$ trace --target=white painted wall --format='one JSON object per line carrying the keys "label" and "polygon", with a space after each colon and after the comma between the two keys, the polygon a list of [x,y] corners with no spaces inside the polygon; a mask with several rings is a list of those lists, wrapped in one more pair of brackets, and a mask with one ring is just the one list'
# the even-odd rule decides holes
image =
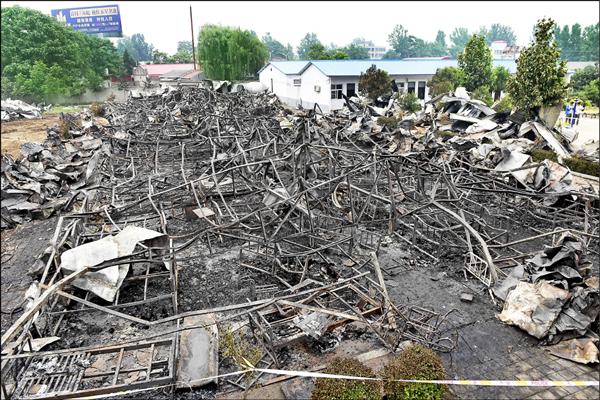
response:
{"label": "white painted wall", "polygon": [[[342,92],[347,95],[347,83],[354,83],[357,93],[359,89],[358,82],[360,76],[335,76],[329,77],[325,75],[315,66],[311,65],[305,70],[301,76],[297,75],[286,75],[272,65],[268,65],[259,75],[259,81],[263,84],[271,91],[271,78],[273,81],[273,91],[279,98],[283,102],[291,106],[297,106],[301,105],[304,108],[313,108],[316,102],[318,103],[323,112],[329,112],[333,110],[340,109],[344,106],[344,99],[331,99],[331,84],[342,84]],[[425,82],[426,85],[433,75],[393,75],[391,76],[397,83],[404,82],[404,90],[406,91],[408,86],[408,82],[415,82],[415,94],[418,94],[418,88],[419,82]],[[430,99],[429,94],[429,88],[425,85],[425,99],[419,101],[423,104]],[[293,79],[301,79],[301,86],[294,86]],[[320,92],[315,92],[315,86],[320,86]]]}
{"label": "white painted wall", "polygon": [[[331,80],[313,65],[311,65],[302,73],[302,83],[300,91],[300,100],[303,108],[313,108],[317,102],[323,112],[327,112],[331,111],[331,93],[330,88]],[[315,86],[320,86],[320,92],[315,91]]]}
{"label": "white painted wall", "polygon": [[300,75],[287,75],[271,65],[268,65],[259,75],[259,81],[267,87],[269,92],[270,90],[277,95],[281,101],[291,106],[297,106],[299,102],[300,92],[300,86],[295,86],[293,82],[296,79],[301,79]]}

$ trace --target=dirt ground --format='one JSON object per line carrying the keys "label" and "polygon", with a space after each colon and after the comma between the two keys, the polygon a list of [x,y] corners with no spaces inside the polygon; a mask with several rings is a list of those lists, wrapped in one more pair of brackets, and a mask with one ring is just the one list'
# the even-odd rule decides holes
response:
{"label": "dirt ground", "polygon": [[46,138],[46,130],[47,128],[59,123],[59,114],[46,114],[40,119],[23,119],[6,122],[2,122],[1,127],[1,153],[10,155],[15,159],[20,158],[20,145],[27,142],[38,143],[42,143]]}

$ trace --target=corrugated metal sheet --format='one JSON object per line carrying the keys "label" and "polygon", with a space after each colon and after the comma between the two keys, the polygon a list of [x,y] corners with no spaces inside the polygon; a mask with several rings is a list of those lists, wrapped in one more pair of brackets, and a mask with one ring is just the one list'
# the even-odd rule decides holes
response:
{"label": "corrugated metal sheet", "polygon": [[300,61],[272,61],[260,70],[259,73],[263,71],[267,66],[271,65],[279,70],[283,73],[287,75],[296,75],[300,73],[309,62],[310,61],[304,60]]}
{"label": "corrugated metal sheet", "polygon": [[[457,60],[314,60],[309,63],[313,65],[327,76],[358,76],[369,68],[374,63],[378,68],[386,71],[391,75],[434,75],[437,69],[451,66],[455,67],[459,65]],[[504,66],[512,73],[516,72],[516,62],[513,60],[493,60],[493,66]]]}

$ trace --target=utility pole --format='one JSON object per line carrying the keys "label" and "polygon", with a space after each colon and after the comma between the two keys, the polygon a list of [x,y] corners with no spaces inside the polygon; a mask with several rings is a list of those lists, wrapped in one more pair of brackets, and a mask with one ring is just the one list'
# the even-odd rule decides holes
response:
{"label": "utility pole", "polygon": [[196,63],[195,48],[193,24],[192,13],[192,7],[190,4],[190,17],[191,31],[192,41],[191,39],[192,46],[193,58],[194,70],[197,70]]}

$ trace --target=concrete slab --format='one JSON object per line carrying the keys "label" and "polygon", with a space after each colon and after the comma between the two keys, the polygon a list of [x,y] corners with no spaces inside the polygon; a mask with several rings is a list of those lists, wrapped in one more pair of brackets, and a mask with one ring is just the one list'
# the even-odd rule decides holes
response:
{"label": "concrete slab", "polygon": [[177,370],[177,387],[182,388],[199,387],[212,382],[217,383],[217,378],[209,379],[206,378],[218,376],[218,329],[216,325],[216,318],[214,314],[208,314],[204,315],[194,316],[184,318],[182,326],[209,325],[205,327],[185,330],[180,334],[178,367]]}

